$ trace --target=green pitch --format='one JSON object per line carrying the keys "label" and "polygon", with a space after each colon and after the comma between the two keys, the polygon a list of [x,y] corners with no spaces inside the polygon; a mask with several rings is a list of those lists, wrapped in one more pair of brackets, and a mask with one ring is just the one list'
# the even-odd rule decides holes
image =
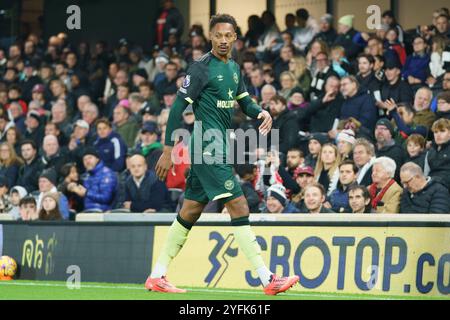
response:
{"label": "green pitch", "polygon": [[[416,297],[406,297],[340,294],[301,292],[289,292],[273,297],[264,295],[262,291],[252,290],[241,290],[221,289],[213,288],[209,289],[201,288],[187,288],[189,293],[183,294],[165,294],[149,292],[143,288],[143,285],[129,284],[85,283],[81,283],[81,289],[69,289],[64,282],[21,281],[16,279],[15,281],[0,281],[0,300],[13,300],[17,299],[32,300],[42,299],[49,300],[337,300],[384,299],[388,300],[395,299],[420,299]],[[430,299],[430,297],[423,297],[422,299]]]}

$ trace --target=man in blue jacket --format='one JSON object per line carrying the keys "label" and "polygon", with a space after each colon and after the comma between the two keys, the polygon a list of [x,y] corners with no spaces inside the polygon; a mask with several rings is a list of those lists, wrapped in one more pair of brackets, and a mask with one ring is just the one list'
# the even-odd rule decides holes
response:
{"label": "man in blue jacket", "polygon": [[378,113],[375,104],[375,100],[372,95],[367,92],[368,91],[360,88],[357,79],[353,76],[346,76],[341,81],[341,92],[345,99],[345,100],[341,107],[341,112],[340,119],[343,120],[352,117],[360,121],[363,126],[372,132],[378,119]]}
{"label": "man in blue jacket", "polygon": [[127,179],[125,185],[125,200],[124,207],[134,212],[138,213],[143,212],[148,213],[165,211],[166,212],[171,211],[169,195],[168,189],[164,183],[158,179],[154,171],[147,170],[147,165],[145,157],[139,154],[134,154],[129,160],[129,167],[131,175]]}
{"label": "man in blue jacket", "polygon": [[107,211],[112,209],[112,205],[116,191],[117,185],[117,178],[116,173],[109,168],[104,164],[95,148],[88,147],[84,153],[83,158],[83,163],[88,174],[82,185],[74,183],[69,184],[67,188],[69,191],[77,194],[84,199],[84,211]]}
{"label": "man in blue jacket", "polygon": [[402,70],[402,77],[407,80],[410,85],[418,88],[422,85],[425,84],[428,74],[430,60],[430,56],[427,52],[427,45],[426,40],[419,36],[416,36],[413,41],[413,47],[414,51],[412,55],[408,56]]}
{"label": "man in blue jacket", "polygon": [[99,157],[105,163],[103,164],[116,172],[122,172],[125,168],[125,156],[127,152],[127,147],[125,142],[120,135],[112,130],[112,126],[109,120],[105,118],[97,120],[96,126],[98,138],[94,143],[94,147],[98,150]]}

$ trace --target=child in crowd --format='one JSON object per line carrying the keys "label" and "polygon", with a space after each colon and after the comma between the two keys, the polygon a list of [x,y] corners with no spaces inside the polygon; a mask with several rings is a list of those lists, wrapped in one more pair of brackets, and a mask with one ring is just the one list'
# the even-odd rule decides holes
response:
{"label": "child in crowd", "polygon": [[405,64],[407,56],[406,51],[402,44],[398,41],[398,30],[395,28],[391,28],[387,31],[386,36],[385,48],[387,48],[393,50],[396,52],[400,60],[402,66]]}
{"label": "child in crowd", "polygon": [[424,167],[424,163],[426,154],[425,149],[426,145],[426,141],[424,137],[422,135],[416,134],[412,134],[407,138],[406,143],[406,147],[408,155],[408,158],[406,162],[413,162],[420,166],[423,171]]}
{"label": "child in crowd", "polygon": [[48,193],[43,196],[42,203],[42,207],[38,215],[39,220],[62,220],[62,217],[58,204],[59,197],[58,193]]}
{"label": "child in crowd", "polygon": [[352,69],[350,63],[347,59],[345,53],[345,49],[341,46],[336,46],[331,48],[331,53],[332,65],[333,69],[341,78],[350,74]]}
{"label": "child in crowd", "polygon": [[37,205],[36,200],[34,197],[30,196],[26,196],[20,200],[19,205],[20,216],[19,220],[24,221],[30,221],[37,220],[38,218]]}
{"label": "child in crowd", "polygon": [[16,186],[11,189],[10,194],[10,203],[11,207],[9,212],[7,213],[11,214],[14,220],[18,220],[20,217],[20,200],[27,196],[28,193],[25,188],[24,188],[20,186]]}

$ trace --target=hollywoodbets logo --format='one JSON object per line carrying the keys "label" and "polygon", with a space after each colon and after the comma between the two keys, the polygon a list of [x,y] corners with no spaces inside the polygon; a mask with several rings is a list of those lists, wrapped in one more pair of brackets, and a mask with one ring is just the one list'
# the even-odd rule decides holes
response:
{"label": "hollywoodbets logo", "polygon": [[236,257],[238,253],[238,248],[233,248],[231,247],[234,241],[234,237],[233,234],[229,234],[226,238],[223,238],[221,234],[215,231],[210,233],[209,240],[213,240],[217,242],[215,246],[211,252],[208,258],[212,265],[212,268],[209,272],[204,281],[207,283],[207,287],[216,287],[217,285],[228,268],[229,265],[228,258]]}

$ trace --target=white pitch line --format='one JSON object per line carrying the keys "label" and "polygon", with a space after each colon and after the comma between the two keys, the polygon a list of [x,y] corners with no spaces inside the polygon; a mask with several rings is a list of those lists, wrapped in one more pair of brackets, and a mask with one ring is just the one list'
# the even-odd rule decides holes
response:
{"label": "white pitch line", "polygon": [[[353,296],[342,294],[337,293],[336,295],[327,294],[311,293],[294,293],[284,293],[283,296],[300,297],[316,297],[320,298],[341,299],[350,299],[355,300],[355,297]],[[214,289],[186,288],[188,291],[195,292],[227,293],[234,294],[243,294],[260,295],[264,295],[264,292],[259,292],[240,290]],[[67,287],[66,285],[62,284],[39,282],[40,283],[18,282],[0,282],[0,286],[2,285],[19,286],[30,286],[53,287]],[[85,285],[81,283],[80,289],[86,288],[89,289],[116,289],[139,290],[145,290],[144,288],[125,286],[113,286],[91,285],[92,284]],[[403,300],[402,298],[382,297],[363,297],[365,298],[375,300]]]}

